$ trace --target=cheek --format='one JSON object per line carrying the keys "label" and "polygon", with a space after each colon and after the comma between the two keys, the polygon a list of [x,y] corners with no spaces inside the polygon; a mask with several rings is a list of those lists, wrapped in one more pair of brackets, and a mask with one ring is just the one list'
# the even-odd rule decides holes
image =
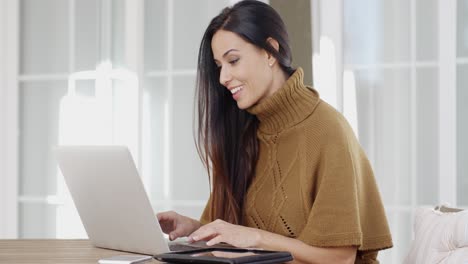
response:
{"label": "cheek", "polygon": [[264,72],[260,71],[261,72],[256,72],[254,76],[252,76],[248,84],[248,90],[246,98],[250,105],[251,104],[255,104],[259,102],[268,96],[270,90],[272,81],[271,76],[268,72]]}
{"label": "cheek", "polygon": [[272,73],[270,69],[268,68],[263,67],[257,69],[256,76],[255,81],[256,79],[256,85],[258,92],[262,94],[262,95],[268,91],[271,87],[272,83]]}
{"label": "cheek", "polygon": [[253,84],[255,89],[258,90],[263,90],[266,85],[269,81],[271,73],[271,71],[261,63],[257,62],[258,63],[253,63],[248,66],[250,67],[244,67],[245,70],[243,75],[249,83]]}
{"label": "cheek", "polygon": [[254,54],[246,58],[242,64],[239,68],[241,68],[242,74],[244,77],[248,77],[250,79],[262,79],[269,67],[267,66],[263,57],[258,55],[259,54]]}

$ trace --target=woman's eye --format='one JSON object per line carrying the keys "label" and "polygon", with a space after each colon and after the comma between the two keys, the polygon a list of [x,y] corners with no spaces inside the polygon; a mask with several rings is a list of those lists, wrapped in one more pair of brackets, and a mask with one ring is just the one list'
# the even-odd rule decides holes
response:
{"label": "woman's eye", "polygon": [[234,64],[238,62],[239,60],[240,59],[236,59],[232,60],[228,63],[233,64]]}

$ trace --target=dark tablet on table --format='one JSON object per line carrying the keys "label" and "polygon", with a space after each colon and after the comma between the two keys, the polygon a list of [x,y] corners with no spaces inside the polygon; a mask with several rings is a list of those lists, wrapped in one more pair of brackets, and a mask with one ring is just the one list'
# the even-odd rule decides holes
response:
{"label": "dark tablet on table", "polygon": [[293,260],[292,256],[289,252],[277,251],[272,251],[252,249],[230,248],[202,248],[204,249],[199,249],[184,251],[178,251],[155,255],[154,258],[160,261],[174,263],[229,263],[233,264],[248,263],[258,263],[262,264],[271,263],[281,263]]}

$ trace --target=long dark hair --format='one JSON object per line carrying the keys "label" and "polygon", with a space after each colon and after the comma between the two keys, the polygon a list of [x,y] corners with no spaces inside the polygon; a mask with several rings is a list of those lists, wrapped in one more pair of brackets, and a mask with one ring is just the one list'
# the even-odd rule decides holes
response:
{"label": "long dark hair", "polygon": [[[198,113],[195,130],[199,132],[195,138],[198,152],[208,172],[212,189],[211,198],[211,220],[220,219],[236,224],[243,224],[242,211],[247,190],[254,176],[259,150],[257,137],[258,119],[244,110],[239,109],[230,92],[219,83],[220,72],[214,61],[211,45],[212,36],[220,29],[236,33],[246,41],[251,43],[273,55],[285,73],[290,75],[295,71],[291,66],[291,52],[287,32],[284,24],[278,13],[270,6],[261,2],[247,0],[239,2],[231,7],[224,8],[221,13],[212,19],[205,32],[200,45],[198,60],[196,97]],[[269,44],[267,38],[274,38],[279,44],[279,51]]]}

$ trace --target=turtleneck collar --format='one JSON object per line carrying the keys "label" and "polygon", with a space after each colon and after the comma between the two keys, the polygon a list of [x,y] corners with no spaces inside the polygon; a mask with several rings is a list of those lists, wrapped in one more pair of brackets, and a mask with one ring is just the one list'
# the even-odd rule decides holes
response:
{"label": "turtleneck collar", "polygon": [[256,115],[260,122],[259,126],[259,130],[266,134],[272,134],[280,132],[285,129],[296,125],[310,115],[319,101],[319,95],[314,89],[307,87],[303,84],[303,72],[302,68],[298,68],[289,78],[281,88],[269,97],[247,109],[249,113]]}

